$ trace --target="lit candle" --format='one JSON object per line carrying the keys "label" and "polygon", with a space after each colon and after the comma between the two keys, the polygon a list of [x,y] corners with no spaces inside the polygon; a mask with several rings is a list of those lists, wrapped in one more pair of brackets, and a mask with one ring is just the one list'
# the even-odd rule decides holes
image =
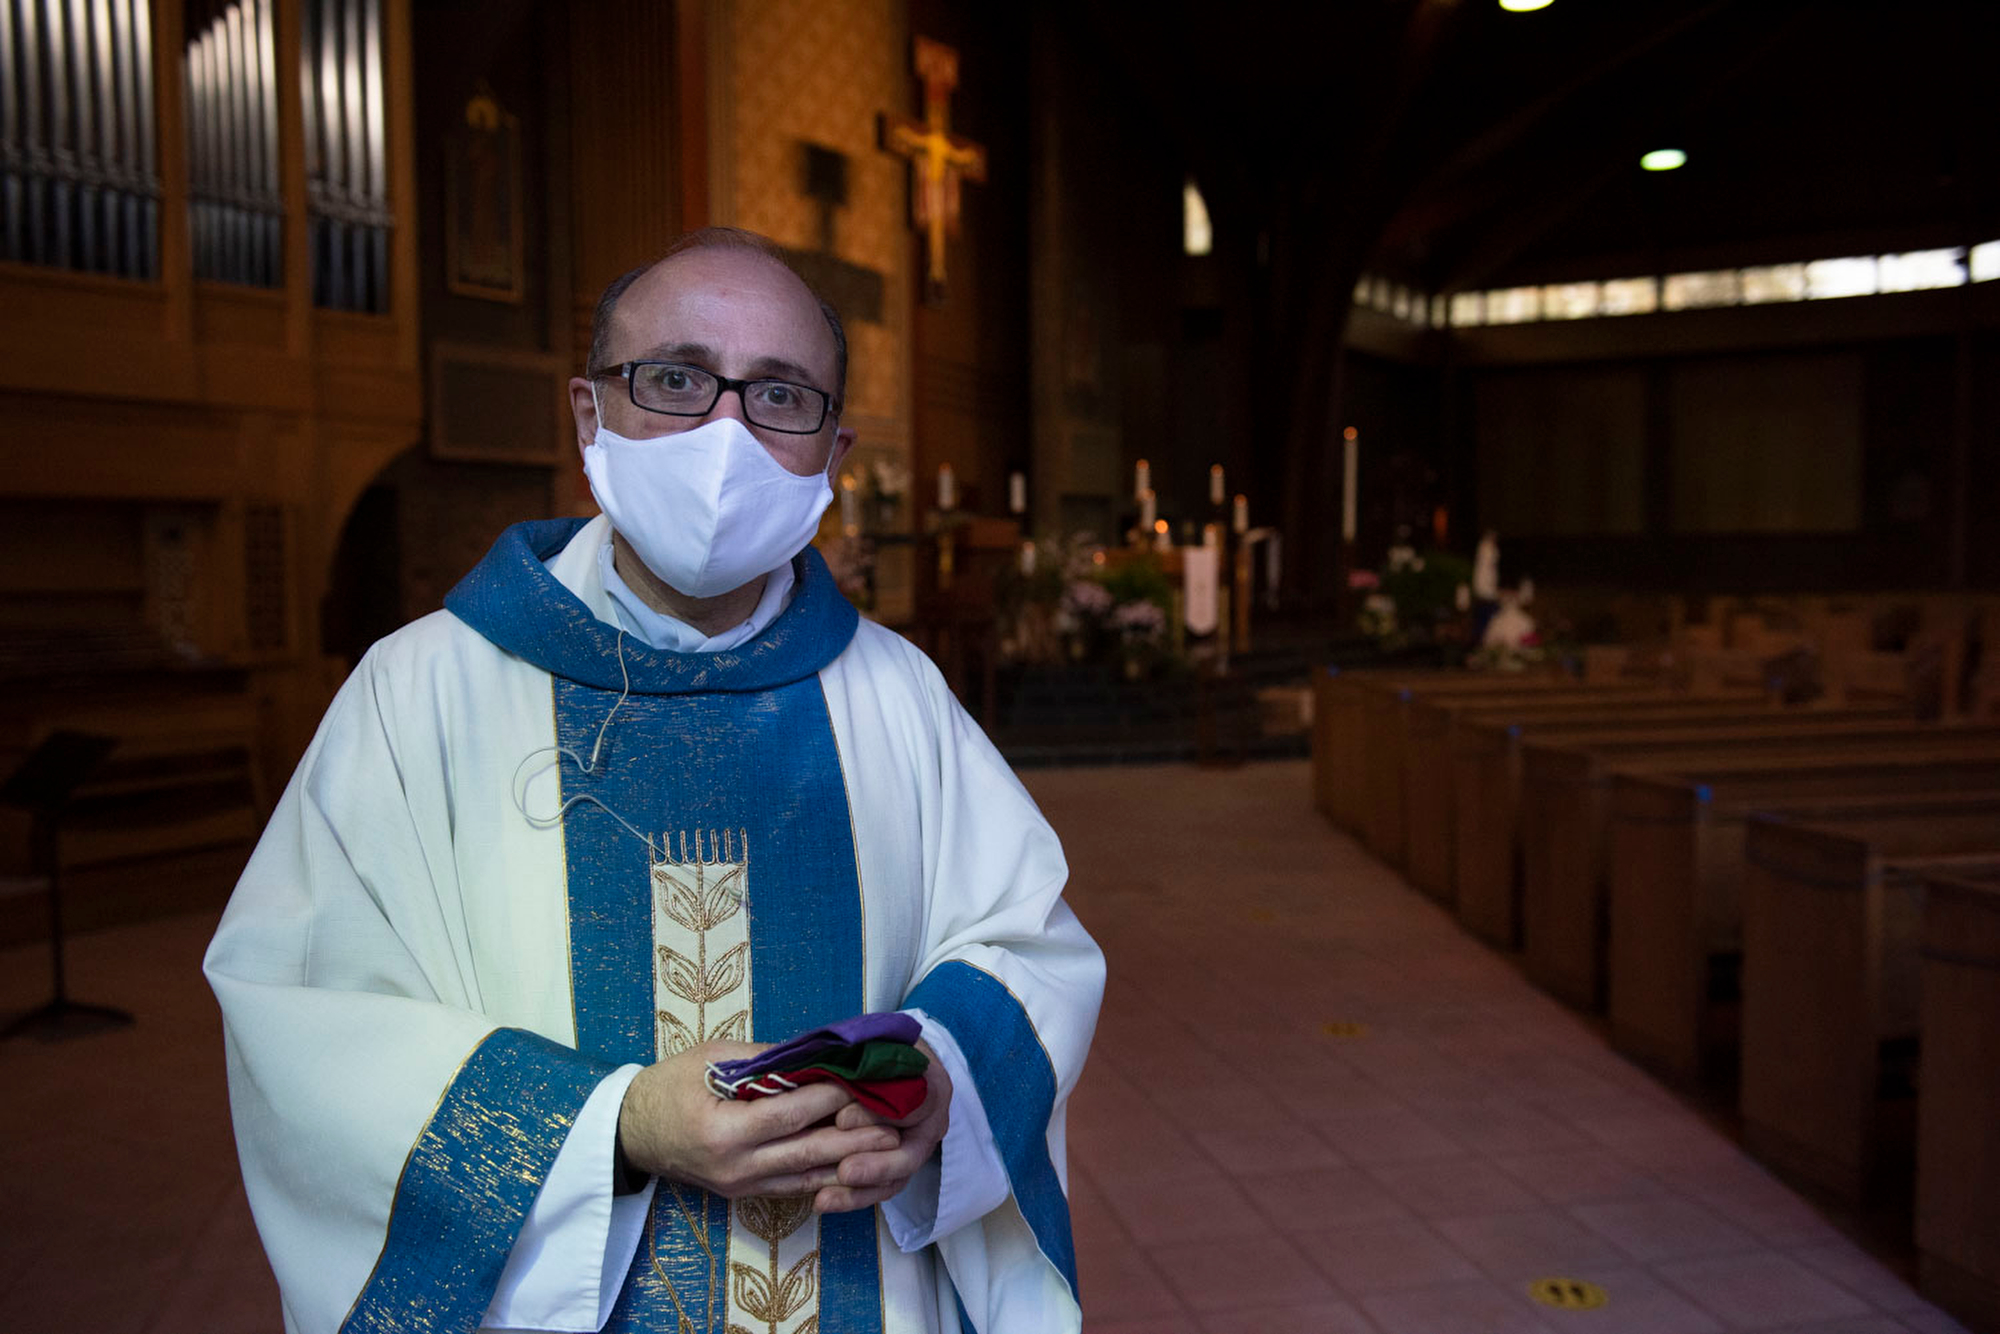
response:
{"label": "lit candle", "polygon": [[1022,541],[1019,556],[1019,565],[1020,573],[1025,576],[1033,575],[1036,569],[1037,555],[1036,544],[1032,541]]}
{"label": "lit candle", "polygon": [[1016,471],[1010,474],[1009,485],[1009,502],[1010,512],[1017,515],[1024,514],[1027,507],[1027,481],[1024,473]]}
{"label": "lit candle", "polygon": [[1356,540],[1358,508],[1357,486],[1358,482],[1358,431],[1349,426],[1344,432],[1343,449],[1342,540],[1351,544]]}
{"label": "lit candle", "polygon": [[852,473],[844,473],[841,478],[841,521],[845,535],[852,536],[858,535],[860,528],[860,501],[856,479]]}
{"label": "lit candle", "polygon": [[1247,495],[1239,494],[1234,498],[1232,528],[1234,533],[1240,536],[1248,532],[1249,526],[1249,515]]}
{"label": "lit candle", "polygon": [[940,465],[937,481],[937,507],[941,510],[949,511],[956,508],[956,490],[954,474],[950,464]]}
{"label": "lit candle", "polygon": [[1156,497],[1151,488],[1147,487],[1139,492],[1140,514],[1139,526],[1143,532],[1154,529],[1156,514]]}
{"label": "lit candle", "polygon": [[1165,551],[1171,548],[1171,541],[1168,522],[1163,519],[1158,519],[1152,526],[1154,533],[1154,545],[1157,550]]}
{"label": "lit candle", "polygon": [[1150,473],[1149,461],[1140,458],[1135,465],[1134,495],[1138,497],[1143,497],[1151,492]]}
{"label": "lit candle", "polygon": [[1204,548],[1219,548],[1222,544],[1222,533],[1220,524],[1211,522],[1204,525],[1202,533],[1202,544]]}
{"label": "lit candle", "polygon": [[1218,464],[1211,467],[1209,493],[1210,503],[1215,506],[1223,505],[1226,495],[1224,467]]}

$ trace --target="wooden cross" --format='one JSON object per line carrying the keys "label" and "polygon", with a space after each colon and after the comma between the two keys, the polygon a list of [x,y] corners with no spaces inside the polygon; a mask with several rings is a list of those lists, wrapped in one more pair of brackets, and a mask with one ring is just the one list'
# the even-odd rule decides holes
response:
{"label": "wooden cross", "polygon": [[911,159],[913,223],[926,239],[926,297],[940,302],[945,290],[945,238],[959,231],[961,179],[983,184],[986,178],[986,155],[984,147],[949,132],[949,100],[958,78],[957,50],[919,35],[914,42],[914,65],[924,86],[925,116],[921,122],[881,115],[879,121],[881,148]]}

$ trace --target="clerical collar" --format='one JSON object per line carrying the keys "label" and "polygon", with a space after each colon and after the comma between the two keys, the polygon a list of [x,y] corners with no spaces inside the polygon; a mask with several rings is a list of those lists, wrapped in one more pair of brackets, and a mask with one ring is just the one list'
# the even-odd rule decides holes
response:
{"label": "clerical collar", "polygon": [[653,648],[621,627],[597,565],[597,548],[610,540],[609,523],[601,516],[522,523],[503,532],[487,555],[446,597],[446,609],[498,647],[554,674],[597,689],[662,694],[766,691],[806,678],[836,659],[854,637],[859,615],[840,592],[819,553],[808,545],[792,562],[796,581],[788,600],[761,632],[733,650],[682,653]]}
{"label": "clerical collar", "polygon": [[756,637],[785,609],[796,580],[790,560],[767,574],[761,597],[746,621],[709,637],[694,626],[650,607],[633,591],[615,569],[615,544],[607,540],[598,549],[598,565],[604,587],[621,627],[654,648],[674,653],[712,653],[734,649]]}

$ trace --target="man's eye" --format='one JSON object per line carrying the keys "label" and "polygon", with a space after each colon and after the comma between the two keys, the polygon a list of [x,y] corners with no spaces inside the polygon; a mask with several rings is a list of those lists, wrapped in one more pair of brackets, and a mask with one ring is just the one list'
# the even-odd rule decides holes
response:
{"label": "man's eye", "polygon": [[781,382],[767,382],[759,386],[758,396],[763,403],[772,407],[785,408],[797,406],[801,396],[792,386]]}
{"label": "man's eye", "polygon": [[661,388],[676,392],[684,391],[692,387],[692,377],[684,370],[676,368],[669,368],[662,371],[656,379]]}

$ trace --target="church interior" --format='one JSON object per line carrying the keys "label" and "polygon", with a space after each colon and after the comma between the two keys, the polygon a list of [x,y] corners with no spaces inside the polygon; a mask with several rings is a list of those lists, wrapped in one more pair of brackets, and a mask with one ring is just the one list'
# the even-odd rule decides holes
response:
{"label": "church interior", "polygon": [[285,1326],[236,1172],[217,1015],[198,964],[228,893],[334,692],[374,641],[430,611],[512,522],[595,512],[566,404],[605,284],[703,225],[760,232],[844,317],[851,359],[842,422],[858,433],[815,541],[851,601],[928,652],[1064,838],[1074,907],[1111,965],[1092,1061],[1070,1105],[1068,1183],[1089,1329],[1123,1331],[2000,1333],[2000,122],[1992,89],[2000,10],[1978,0],[1816,4],[1801,0],[1384,0],[1324,6],[847,0],[4,0],[0,8],[0,727],[0,1150],[13,1203],[0,1300],[23,1331],[275,1331]]}

